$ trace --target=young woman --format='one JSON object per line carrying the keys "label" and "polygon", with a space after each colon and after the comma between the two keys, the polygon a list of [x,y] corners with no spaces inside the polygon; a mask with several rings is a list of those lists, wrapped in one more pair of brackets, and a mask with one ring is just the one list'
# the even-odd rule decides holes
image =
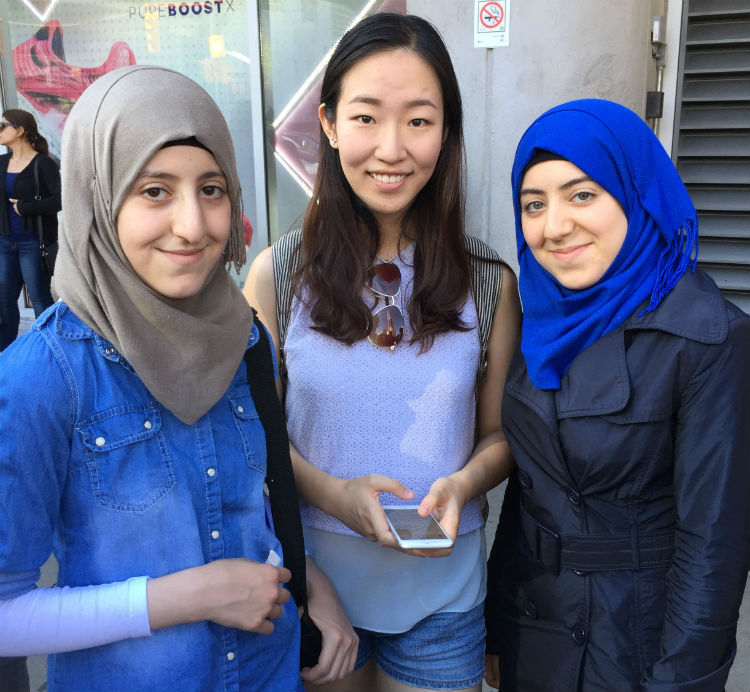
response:
{"label": "young woman", "polygon": [[660,142],[636,114],[613,102],[582,99],[554,108],[537,119],[520,140],[512,174],[524,315],[521,347],[510,369],[503,399],[503,422],[518,469],[510,478],[489,563],[487,610],[489,683],[505,690],[657,690],[675,692],[723,689],[735,652],[735,630],[750,558],[748,487],[748,316],[723,298],[712,280],[696,266],[698,219],[686,190]]}
{"label": "young woman", "polygon": [[[511,461],[500,423],[499,398],[518,333],[519,306],[514,276],[485,244],[464,235],[461,101],[452,64],[441,38],[429,23],[412,15],[376,14],[362,21],[342,37],[325,71],[319,114],[322,128],[317,180],[302,228],[259,255],[251,268],[244,293],[270,329],[288,371],[284,392],[295,473],[300,494],[307,548],[334,585],[360,638],[356,672],[330,689],[479,689],[483,673],[485,575],[482,506],[483,494],[507,476]],[[452,550],[399,551],[381,504],[418,504],[420,515],[434,514],[454,544]]]}
{"label": "young woman", "polygon": [[11,153],[0,156],[0,175],[4,180],[4,185],[0,186],[0,310],[0,352],[17,337],[20,318],[17,302],[25,282],[37,318],[53,302],[51,291],[51,274],[45,271],[40,261],[40,228],[42,241],[53,257],[57,247],[57,213],[61,207],[59,170],[54,160],[48,156],[48,145],[44,137],[39,134],[34,116],[25,110],[12,109],[4,112],[0,121],[0,144],[8,147]]}
{"label": "young woman", "polygon": [[[267,442],[250,392],[243,354],[260,339],[260,328],[224,265],[240,266],[245,257],[240,189],[230,135],[219,109],[203,89],[184,76],[162,68],[142,66],[119,69],[98,79],[75,105],[65,127],[62,195],[65,205],[57,282],[62,301],[0,357],[0,628],[0,656],[49,652],[48,690],[300,690],[298,612],[285,587],[291,572],[278,564],[282,549],[267,519],[263,495]],[[320,664],[303,672],[306,679],[323,682],[352,670],[357,641],[324,576],[309,564],[310,609],[324,635]],[[53,550],[59,564],[58,587],[35,590],[39,569]]]}

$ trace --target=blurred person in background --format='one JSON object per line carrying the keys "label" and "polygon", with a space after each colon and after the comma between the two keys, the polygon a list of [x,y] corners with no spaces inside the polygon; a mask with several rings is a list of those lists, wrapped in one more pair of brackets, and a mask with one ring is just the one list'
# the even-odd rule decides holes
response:
{"label": "blurred person in background", "polygon": [[[17,337],[20,319],[18,299],[25,283],[36,318],[54,302],[51,291],[51,272],[57,248],[57,212],[61,210],[60,175],[57,164],[48,154],[47,140],[39,134],[34,116],[25,110],[10,109],[3,112],[0,122],[0,143],[9,148],[11,152],[0,156],[0,174],[5,182],[0,187],[0,351],[4,349]],[[47,267],[40,259],[40,245],[45,247],[50,259]]]}

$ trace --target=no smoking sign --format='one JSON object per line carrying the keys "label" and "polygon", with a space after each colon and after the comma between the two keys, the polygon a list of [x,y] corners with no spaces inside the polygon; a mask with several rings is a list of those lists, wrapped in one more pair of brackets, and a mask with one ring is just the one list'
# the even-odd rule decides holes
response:
{"label": "no smoking sign", "polygon": [[475,20],[474,43],[475,47],[485,47],[508,46],[508,16],[510,0],[475,0]]}

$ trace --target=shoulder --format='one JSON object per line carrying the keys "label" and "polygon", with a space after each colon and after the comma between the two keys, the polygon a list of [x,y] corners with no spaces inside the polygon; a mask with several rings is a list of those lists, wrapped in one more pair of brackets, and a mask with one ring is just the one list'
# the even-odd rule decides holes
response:
{"label": "shoulder", "polygon": [[737,325],[747,324],[747,317],[741,310],[725,299],[711,277],[699,267],[693,272],[687,271],[676,285],[653,312],[640,316],[638,311],[625,323],[625,329],[651,330],[668,333],[684,339],[705,344],[722,344],[727,338],[731,322]]}
{"label": "shoulder", "polygon": [[39,163],[40,169],[47,171],[59,172],[59,167],[55,160],[51,157],[47,155],[39,153],[37,156]]}
{"label": "shoulder", "polygon": [[256,280],[264,282],[269,281],[273,281],[273,248],[270,246],[260,252],[252,262],[248,276],[248,283],[252,277]]}
{"label": "shoulder", "polygon": [[290,266],[296,262],[298,257],[298,253],[302,242],[302,229],[298,228],[288,232],[282,236],[271,246],[274,265],[278,267],[285,266]]}
{"label": "shoulder", "polygon": [[72,316],[63,303],[57,303],[44,314],[33,326],[31,330],[17,338],[0,356],[0,387],[6,395],[14,401],[14,406],[18,407],[21,402],[44,397],[48,402],[55,401],[55,392],[66,390],[68,381],[63,364],[66,360],[66,340],[63,335],[66,329],[59,323],[67,314]]}
{"label": "shoulder", "polygon": [[496,262],[502,261],[498,253],[490,246],[485,242],[474,236],[465,233],[464,238],[465,246],[469,255],[470,262],[472,258],[483,260],[498,261]]}

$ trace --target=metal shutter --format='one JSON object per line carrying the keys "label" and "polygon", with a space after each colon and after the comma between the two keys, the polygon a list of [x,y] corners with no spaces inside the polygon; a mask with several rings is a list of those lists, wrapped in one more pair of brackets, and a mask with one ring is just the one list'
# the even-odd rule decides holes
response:
{"label": "metal shutter", "polygon": [[726,297],[750,313],[750,0],[686,0],[682,26],[673,158],[698,212],[700,236],[699,264],[712,276]]}

